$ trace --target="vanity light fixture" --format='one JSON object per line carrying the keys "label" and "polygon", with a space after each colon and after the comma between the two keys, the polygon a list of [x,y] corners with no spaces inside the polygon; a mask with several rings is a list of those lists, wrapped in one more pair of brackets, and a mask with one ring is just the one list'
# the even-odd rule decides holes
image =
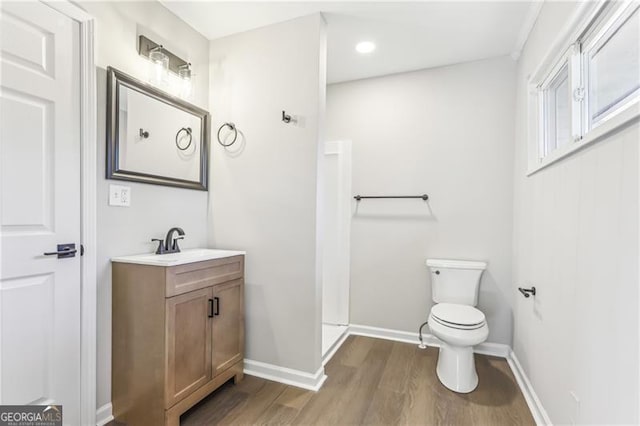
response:
{"label": "vanity light fixture", "polygon": [[[156,85],[163,87],[168,85],[169,76],[173,75],[173,82],[177,76],[180,84],[179,88],[174,87],[170,92],[179,92],[181,96],[186,90],[187,98],[191,93],[191,64],[168,50],[162,45],[151,40],[143,35],[139,35],[138,40],[138,51],[139,55],[146,58],[151,62],[149,74],[149,81]],[[185,88],[187,81],[189,86]]]}
{"label": "vanity light fixture", "polygon": [[363,41],[358,43],[355,47],[356,51],[359,53],[363,54],[367,54],[372,52],[376,49],[376,45],[373,42],[369,41]]}
{"label": "vanity light fixture", "polygon": [[180,78],[180,96],[186,99],[190,98],[192,90],[192,83],[191,78],[192,76],[191,63],[187,63],[179,67],[178,71],[178,75]]}

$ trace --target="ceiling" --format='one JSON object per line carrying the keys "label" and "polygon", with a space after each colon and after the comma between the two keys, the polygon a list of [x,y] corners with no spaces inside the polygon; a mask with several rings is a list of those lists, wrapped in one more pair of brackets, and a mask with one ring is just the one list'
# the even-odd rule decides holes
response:
{"label": "ceiling", "polygon": [[[438,1],[416,2],[289,2],[197,1],[161,0],[167,8],[209,39],[214,39],[319,12],[326,17],[328,32],[328,83],[334,83],[506,55],[517,57],[536,18],[541,5],[541,1]],[[372,41],[378,46],[373,53],[364,55],[355,52],[355,45],[363,40]]]}

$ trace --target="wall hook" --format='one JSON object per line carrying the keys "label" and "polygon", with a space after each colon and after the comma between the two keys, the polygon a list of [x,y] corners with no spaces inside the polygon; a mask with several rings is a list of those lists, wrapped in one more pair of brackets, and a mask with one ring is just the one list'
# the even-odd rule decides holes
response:
{"label": "wall hook", "polygon": [[140,128],[139,131],[139,136],[144,139],[148,138],[149,136],[149,132],[144,130],[145,129]]}
{"label": "wall hook", "polygon": [[292,117],[289,115],[283,110],[282,113],[282,121],[286,123],[290,123],[292,121]]}

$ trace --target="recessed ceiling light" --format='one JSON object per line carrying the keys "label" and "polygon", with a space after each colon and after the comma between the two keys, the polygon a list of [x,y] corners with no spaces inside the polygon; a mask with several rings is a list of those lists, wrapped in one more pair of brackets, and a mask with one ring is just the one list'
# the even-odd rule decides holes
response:
{"label": "recessed ceiling light", "polygon": [[368,41],[364,41],[359,43],[358,43],[355,48],[357,52],[364,54],[370,53],[374,51],[376,47],[376,45],[372,42]]}

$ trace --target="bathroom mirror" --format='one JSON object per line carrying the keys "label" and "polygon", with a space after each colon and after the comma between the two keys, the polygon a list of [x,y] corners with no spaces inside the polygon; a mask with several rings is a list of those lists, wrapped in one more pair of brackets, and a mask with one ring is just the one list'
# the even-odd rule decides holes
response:
{"label": "bathroom mirror", "polygon": [[121,72],[109,66],[107,73],[107,178],[132,181],[202,190],[207,190],[208,158],[210,116],[208,112]]}

